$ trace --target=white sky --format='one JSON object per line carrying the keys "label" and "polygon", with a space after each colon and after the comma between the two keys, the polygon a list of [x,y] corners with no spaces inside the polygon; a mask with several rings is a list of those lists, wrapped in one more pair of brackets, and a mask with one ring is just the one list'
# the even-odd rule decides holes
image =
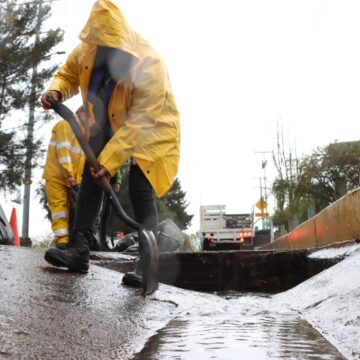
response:
{"label": "white sky", "polygon": [[[300,156],[336,140],[341,141],[358,140],[357,124],[360,117],[360,20],[360,2],[355,0],[211,0],[118,0],[119,4],[131,27],[151,43],[166,61],[181,116],[182,143],[179,177],[190,204],[187,211],[195,216],[191,230],[196,231],[199,225],[199,204],[225,204],[229,212],[248,212],[260,197],[259,176],[263,176],[261,165],[264,156],[256,152],[272,150],[276,134],[277,122],[281,122],[290,147]],[[65,29],[65,42],[58,47],[68,53],[78,42],[78,35],[88,16],[93,0],[60,0],[53,3],[54,16],[50,22]],[[37,220],[31,219],[30,236],[45,227],[50,228],[50,223],[37,224]],[[270,154],[267,154],[269,185],[274,172],[271,167]],[[79,105],[78,100],[66,103],[74,109]],[[32,201],[32,209],[38,213],[36,201]],[[57,60],[64,61],[66,56],[57,56]],[[12,210],[6,207],[7,215]]]}

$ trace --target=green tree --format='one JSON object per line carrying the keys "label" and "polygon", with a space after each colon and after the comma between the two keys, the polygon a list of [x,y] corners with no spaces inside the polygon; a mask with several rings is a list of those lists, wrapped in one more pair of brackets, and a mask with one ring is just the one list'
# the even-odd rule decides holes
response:
{"label": "green tree", "polygon": [[324,147],[316,149],[311,155],[304,158],[302,162],[302,168],[297,187],[297,195],[313,202],[317,211],[321,210],[347,193],[359,187],[360,161],[360,142],[355,141],[353,142],[347,142],[330,144]]}
{"label": "green tree", "polygon": [[[26,149],[31,149],[33,166],[37,165],[37,159],[41,154],[40,150],[41,140],[36,139],[29,141],[24,133],[25,127],[28,117],[23,111],[17,113],[17,110],[26,110],[32,100],[37,99],[44,88],[44,85],[52,75],[56,67],[45,62],[50,59],[52,49],[62,40],[62,33],[59,29],[44,31],[40,28],[49,17],[51,9],[50,5],[39,5],[39,2],[30,2],[26,4],[18,4],[12,0],[1,0],[0,5],[0,139],[0,190],[12,190],[21,183],[21,179],[23,175]],[[37,121],[46,119],[44,116],[37,114]]]}
{"label": "green tree", "polygon": [[[360,186],[359,178],[360,170],[360,142],[356,141],[355,142],[335,143],[315,150],[309,155],[298,161],[297,174],[295,179],[282,179],[279,177],[275,180],[272,187],[274,195],[280,205],[276,208],[273,222],[277,225],[282,224],[287,227],[288,222],[295,216],[302,222],[309,218],[309,208],[315,213],[320,211],[350,191],[354,190]],[[290,192],[292,196],[290,201]]]}
{"label": "green tree", "polygon": [[186,194],[181,188],[180,180],[176,178],[172,186],[165,196],[158,200],[159,205],[158,205],[160,217],[161,221],[163,218],[170,217],[174,221],[181,230],[186,230],[190,226],[193,215],[189,215],[186,211],[187,206],[188,208],[188,203],[185,198]]}
{"label": "green tree", "polygon": [[8,190],[13,190],[20,184],[23,171],[23,146],[15,141],[15,131],[4,131],[0,130],[0,189],[3,190],[10,189]]}
{"label": "green tree", "polygon": [[273,160],[277,173],[275,180],[272,185],[272,192],[276,200],[277,206],[273,218],[274,225],[281,225],[285,226],[286,230],[289,230],[289,222],[293,219],[297,217],[297,212],[298,205],[295,192],[297,179],[299,172],[299,162],[296,155],[294,155],[290,146],[285,147],[283,131],[281,124],[277,124],[277,134],[275,148],[273,152]]}

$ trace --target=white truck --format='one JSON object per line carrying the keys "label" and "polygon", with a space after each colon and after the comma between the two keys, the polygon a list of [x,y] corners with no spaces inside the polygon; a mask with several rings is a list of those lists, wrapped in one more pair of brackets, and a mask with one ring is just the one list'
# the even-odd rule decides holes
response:
{"label": "white truck", "polygon": [[225,205],[207,205],[205,206],[200,206],[200,236],[202,244],[202,250],[226,250],[253,249],[254,243],[254,213],[234,214],[225,214]]}

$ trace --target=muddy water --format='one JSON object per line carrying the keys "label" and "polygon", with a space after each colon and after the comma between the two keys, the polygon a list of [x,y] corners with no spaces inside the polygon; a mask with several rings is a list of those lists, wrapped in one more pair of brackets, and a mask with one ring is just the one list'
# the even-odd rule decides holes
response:
{"label": "muddy water", "polygon": [[224,360],[239,359],[251,360],[274,359],[344,359],[342,355],[313,328],[305,321],[301,319],[294,313],[278,311],[266,308],[270,304],[269,299],[251,297],[247,299],[232,299],[223,307],[215,307],[213,312],[196,309],[177,317],[150,339],[145,347],[137,356],[136,360],[155,359],[187,359],[191,360],[220,359]]}

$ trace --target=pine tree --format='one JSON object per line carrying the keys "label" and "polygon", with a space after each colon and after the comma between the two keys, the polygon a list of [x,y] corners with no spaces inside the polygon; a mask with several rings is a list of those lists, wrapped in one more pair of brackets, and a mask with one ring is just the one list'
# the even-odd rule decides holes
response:
{"label": "pine tree", "polygon": [[[50,15],[51,6],[47,5],[39,5],[39,1],[30,2],[26,4],[18,4],[12,0],[2,0],[0,4],[0,130],[0,190],[4,191],[13,189],[20,184],[24,173],[25,151],[31,149],[32,166],[36,166],[36,160],[40,154],[41,140],[31,139],[24,133],[25,127],[29,117],[27,113],[24,113],[44,89],[44,84],[52,75],[56,67],[43,63],[49,60],[54,47],[62,40],[62,31],[58,29],[45,31],[41,28]],[[46,119],[43,115],[36,115],[36,122]],[[5,124],[11,122],[11,126]],[[22,110],[21,113],[15,110]]]}
{"label": "pine tree", "polygon": [[190,226],[193,215],[189,215],[186,211],[188,204],[185,199],[186,193],[181,189],[181,185],[179,180],[180,179],[176,178],[170,190],[166,193],[164,197],[159,200],[159,202],[164,204],[168,214],[169,213],[172,214],[171,218],[178,226],[181,230],[185,230]]}

